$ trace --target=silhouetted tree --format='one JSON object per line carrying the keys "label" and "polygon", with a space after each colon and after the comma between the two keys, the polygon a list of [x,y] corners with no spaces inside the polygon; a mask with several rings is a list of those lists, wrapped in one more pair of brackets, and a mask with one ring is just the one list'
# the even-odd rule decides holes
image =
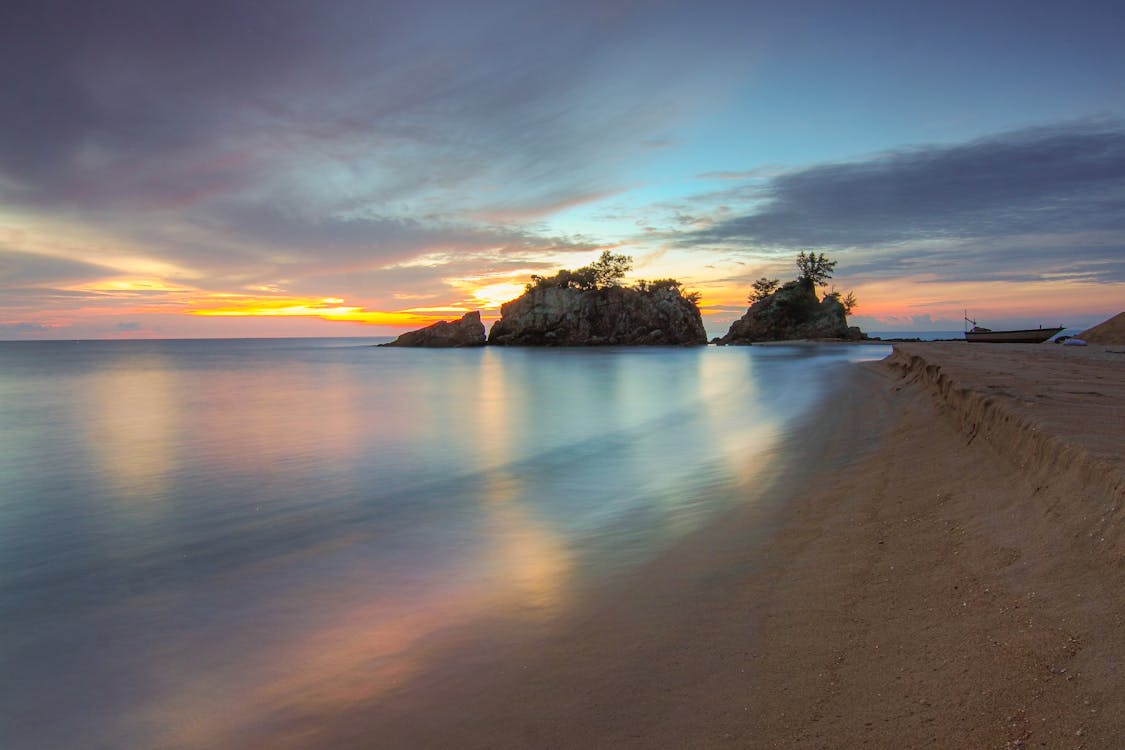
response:
{"label": "silhouetted tree", "polygon": [[652,293],[664,289],[680,290],[683,284],[675,279],[667,278],[650,281],[642,279],[634,283],[633,287],[639,291],[646,293]]}
{"label": "silhouetted tree", "polygon": [[765,276],[752,283],[752,289],[748,297],[748,301],[752,304],[768,296],[776,291],[779,286],[779,280],[775,279],[767,279]]}
{"label": "silhouetted tree", "polygon": [[533,274],[526,289],[555,287],[562,288],[574,288],[582,290],[598,289],[616,286],[621,278],[631,269],[632,257],[614,254],[609,251],[604,251],[598,260],[589,265],[574,270],[564,269],[549,277]]}
{"label": "silhouetted tree", "polygon": [[831,298],[839,302],[843,307],[846,315],[850,315],[853,309],[858,306],[858,301],[853,291],[849,291],[845,296],[839,291],[834,289],[825,295],[826,299]]}
{"label": "silhouetted tree", "polygon": [[562,288],[575,287],[581,287],[583,280],[582,278],[576,278],[576,272],[566,269],[561,269],[554,276],[546,277],[535,274],[531,276],[532,281],[525,287],[528,291],[537,287],[541,288],[554,287]]}
{"label": "silhouetted tree", "polygon": [[589,266],[578,270],[579,272],[592,271],[593,288],[604,288],[618,285],[619,280],[632,268],[632,257],[628,256],[615,254],[606,249],[600,257]]}
{"label": "silhouetted tree", "polygon": [[838,261],[831,260],[822,253],[806,253],[802,251],[797,255],[796,264],[799,270],[799,280],[805,283],[821,286],[826,286]]}
{"label": "silhouetted tree", "polygon": [[696,305],[702,297],[702,293],[698,291],[684,291],[682,283],[675,279],[669,278],[650,280],[639,279],[631,287],[639,292],[650,295],[663,290],[671,290],[675,292],[683,298]]}

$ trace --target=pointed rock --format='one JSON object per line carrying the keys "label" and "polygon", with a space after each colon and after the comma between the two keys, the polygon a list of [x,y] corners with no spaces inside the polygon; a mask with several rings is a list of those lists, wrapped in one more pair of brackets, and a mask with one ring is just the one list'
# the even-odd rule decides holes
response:
{"label": "pointed rock", "polygon": [[437,348],[470,347],[483,346],[486,342],[485,329],[480,317],[479,311],[472,311],[456,321],[441,321],[427,327],[403,334],[391,342],[379,345],[390,347],[414,347]]}

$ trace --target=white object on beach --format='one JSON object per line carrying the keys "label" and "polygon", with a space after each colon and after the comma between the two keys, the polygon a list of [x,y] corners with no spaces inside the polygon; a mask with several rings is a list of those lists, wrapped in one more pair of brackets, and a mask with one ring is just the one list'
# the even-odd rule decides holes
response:
{"label": "white object on beach", "polygon": [[1083,340],[1073,337],[1071,337],[1066,339],[1063,343],[1064,346],[1087,346],[1087,342]]}

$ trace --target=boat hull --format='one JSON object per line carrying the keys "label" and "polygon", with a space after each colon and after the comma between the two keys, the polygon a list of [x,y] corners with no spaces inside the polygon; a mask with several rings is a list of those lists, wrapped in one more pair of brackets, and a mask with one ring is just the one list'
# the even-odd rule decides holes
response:
{"label": "boat hull", "polygon": [[1060,327],[1047,329],[1033,329],[1006,331],[971,331],[965,332],[965,340],[970,343],[1041,343],[1055,336],[1064,329]]}

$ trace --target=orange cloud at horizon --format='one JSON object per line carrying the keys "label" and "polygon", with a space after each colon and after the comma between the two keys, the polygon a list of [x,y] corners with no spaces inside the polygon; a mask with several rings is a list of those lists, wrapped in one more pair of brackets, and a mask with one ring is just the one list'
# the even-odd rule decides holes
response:
{"label": "orange cloud at horizon", "polygon": [[[78,336],[117,337],[228,335],[227,329],[240,336],[284,335],[287,319],[295,335],[390,335],[458,317],[479,309],[486,325],[499,317],[499,306],[522,295],[532,269],[521,268],[435,279],[431,292],[423,295],[399,295],[386,288],[380,299],[335,288],[323,296],[290,295],[280,286],[265,285],[226,289],[198,280],[185,280],[156,273],[108,273],[99,278],[55,287],[69,293],[80,293],[66,310],[9,306],[0,326],[25,326],[43,336],[59,337],[72,328]],[[845,276],[832,282],[842,292],[854,291],[859,303],[852,315],[864,329],[895,330],[959,327],[963,309],[983,323],[1022,319],[1029,325],[1087,325],[1121,311],[1121,285],[1070,279],[1034,281],[943,281],[924,275],[868,280]],[[746,311],[749,273],[725,266],[700,266],[697,259],[662,256],[647,262],[639,276],[686,278],[685,287],[702,293],[699,305],[709,332],[717,334]],[[351,324],[368,330],[345,334],[332,323]],[[232,319],[230,326],[222,327],[223,318]],[[204,317],[215,322],[201,326]]]}
{"label": "orange cloud at horizon", "polygon": [[854,315],[891,322],[926,315],[935,320],[960,321],[965,310],[973,317],[985,319],[1018,319],[1039,320],[1042,324],[1067,323],[1066,319],[1087,317],[1099,310],[1109,312],[1121,308],[1121,286],[1088,282],[1034,282],[974,281],[935,283],[923,278],[891,280],[857,284],[854,288],[859,302]]}

